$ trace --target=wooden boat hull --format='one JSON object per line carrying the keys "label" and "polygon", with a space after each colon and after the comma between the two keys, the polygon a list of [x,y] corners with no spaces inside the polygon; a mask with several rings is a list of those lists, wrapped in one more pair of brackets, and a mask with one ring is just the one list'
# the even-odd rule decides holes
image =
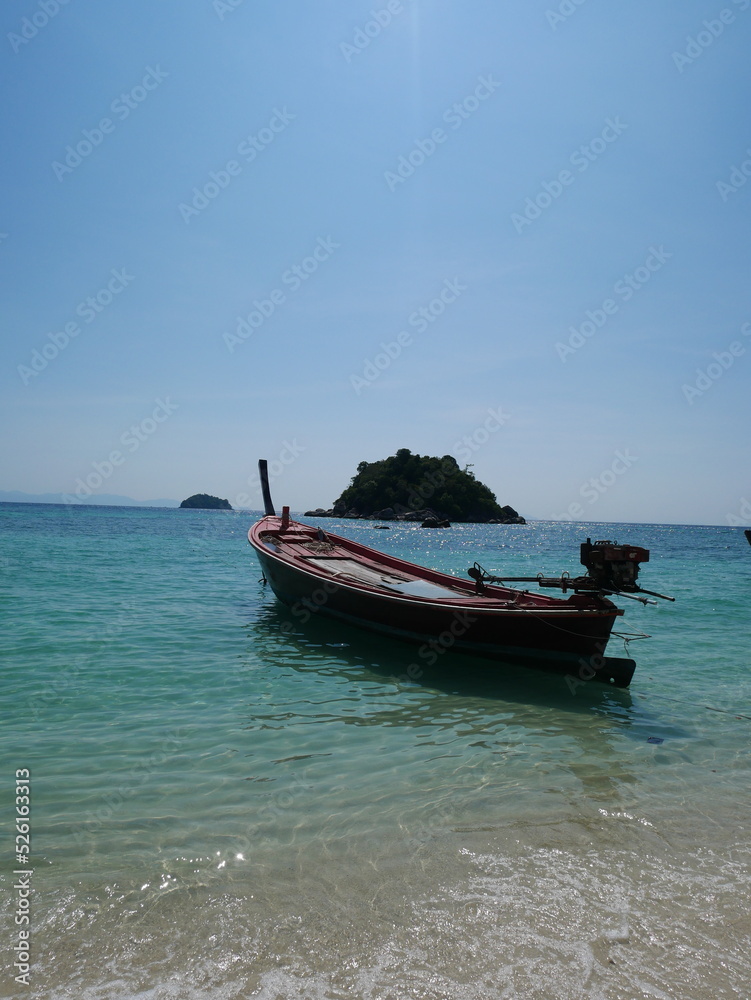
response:
{"label": "wooden boat hull", "polygon": [[447,649],[490,658],[514,656],[536,661],[534,665],[591,679],[595,670],[600,680],[627,687],[634,669],[632,660],[611,661],[603,655],[616,618],[624,613],[604,597],[596,595],[573,595],[565,599],[502,587],[489,587],[479,596],[472,582],[400,560],[328,532],[320,539],[318,529],[294,522],[268,515],[251,528],[248,537],[274,594],[302,625],[315,613],[419,645],[417,656],[420,663],[427,666]]}

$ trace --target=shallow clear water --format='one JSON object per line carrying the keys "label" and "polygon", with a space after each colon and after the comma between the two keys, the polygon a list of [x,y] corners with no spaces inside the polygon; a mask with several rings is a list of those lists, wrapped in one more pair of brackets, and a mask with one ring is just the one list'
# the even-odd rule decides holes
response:
{"label": "shallow clear water", "polygon": [[[622,630],[653,636],[629,644],[638,669],[628,693],[509,665],[501,668],[448,653],[415,682],[405,677],[414,649],[322,619],[300,626],[259,581],[260,571],[245,538],[251,518],[246,513],[1,504],[3,617],[2,878],[13,899],[13,780],[16,767],[32,770],[32,966],[30,988],[13,983],[13,910],[4,908],[1,996],[101,998],[482,998],[746,998],[751,980],[749,897],[749,735],[751,731],[750,549],[740,528],[536,523],[525,526],[460,526],[439,533],[404,524],[382,532],[366,522],[325,522],[327,527],[415,561],[463,574],[473,562],[513,575],[577,571],[579,541],[612,536],[652,549],[641,578],[645,587],[676,595],[677,603],[645,608],[628,600]],[[613,638],[608,652],[623,655],[623,643]]]}

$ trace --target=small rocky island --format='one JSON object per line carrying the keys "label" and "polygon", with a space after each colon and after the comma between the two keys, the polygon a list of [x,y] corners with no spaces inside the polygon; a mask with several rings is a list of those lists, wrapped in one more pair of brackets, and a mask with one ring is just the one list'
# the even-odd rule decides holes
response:
{"label": "small rocky island", "polygon": [[201,509],[210,509],[233,510],[227,499],[222,499],[209,495],[200,493],[195,494],[181,502],[180,508]]}
{"label": "small rocky island", "polygon": [[388,458],[370,463],[361,461],[351,482],[330,509],[319,508],[305,512],[305,516],[404,521],[434,522],[426,525],[432,527],[445,526],[446,522],[520,524],[527,523],[511,506],[500,506],[489,488],[475,479],[474,475],[466,469],[462,470],[452,456],[437,458],[413,454],[404,447]]}

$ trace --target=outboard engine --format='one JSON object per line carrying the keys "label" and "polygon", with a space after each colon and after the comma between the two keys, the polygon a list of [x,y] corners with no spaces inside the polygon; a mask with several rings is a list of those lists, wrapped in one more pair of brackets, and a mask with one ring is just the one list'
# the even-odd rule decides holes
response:
{"label": "outboard engine", "polygon": [[552,578],[539,574],[535,577],[501,577],[490,574],[477,562],[467,572],[475,581],[477,593],[481,595],[486,593],[485,585],[497,583],[505,586],[513,582],[533,582],[542,587],[560,588],[565,594],[569,589],[578,594],[598,593],[604,595],[621,594],[646,604],[656,603],[638,595],[644,594],[671,601],[675,599],[666,595],[644,589],[637,584],[640,563],[649,561],[649,549],[631,545],[620,545],[615,541],[603,540],[593,542],[589,538],[581,545],[581,562],[586,568],[586,575],[571,578],[568,573]]}
{"label": "outboard engine", "polygon": [[586,567],[588,575],[597,588],[608,591],[635,592],[640,590],[636,582],[638,576],[640,563],[649,561],[649,550],[635,546],[620,545],[616,542],[604,540],[592,542],[588,537],[586,542],[581,544],[581,563]]}

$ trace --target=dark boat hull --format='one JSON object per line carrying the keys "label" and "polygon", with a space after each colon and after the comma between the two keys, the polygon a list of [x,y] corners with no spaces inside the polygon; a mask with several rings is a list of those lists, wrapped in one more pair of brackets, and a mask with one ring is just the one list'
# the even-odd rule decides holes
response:
{"label": "dark boat hull", "polygon": [[[287,530],[279,533],[280,518],[267,517],[251,528],[248,539],[255,550],[265,576],[278,599],[290,609],[295,620],[304,625],[314,613],[418,645],[417,662],[427,666],[448,649],[492,659],[507,656],[525,659],[535,666],[587,680],[594,678],[620,686],[628,686],[634,669],[633,661],[603,656],[615,620],[623,612],[605,598],[591,596],[563,599],[492,587],[486,596],[478,596],[470,582],[411,564],[328,533],[325,540],[333,554],[319,557],[306,552],[316,546],[314,529],[291,521]],[[335,578],[330,573],[346,564],[367,574],[398,574],[411,594],[391,592],[341,575]],[[299,542],[307,548],[302,556],[294,550]],[[415,596],[421,589],[438,597]]]}

